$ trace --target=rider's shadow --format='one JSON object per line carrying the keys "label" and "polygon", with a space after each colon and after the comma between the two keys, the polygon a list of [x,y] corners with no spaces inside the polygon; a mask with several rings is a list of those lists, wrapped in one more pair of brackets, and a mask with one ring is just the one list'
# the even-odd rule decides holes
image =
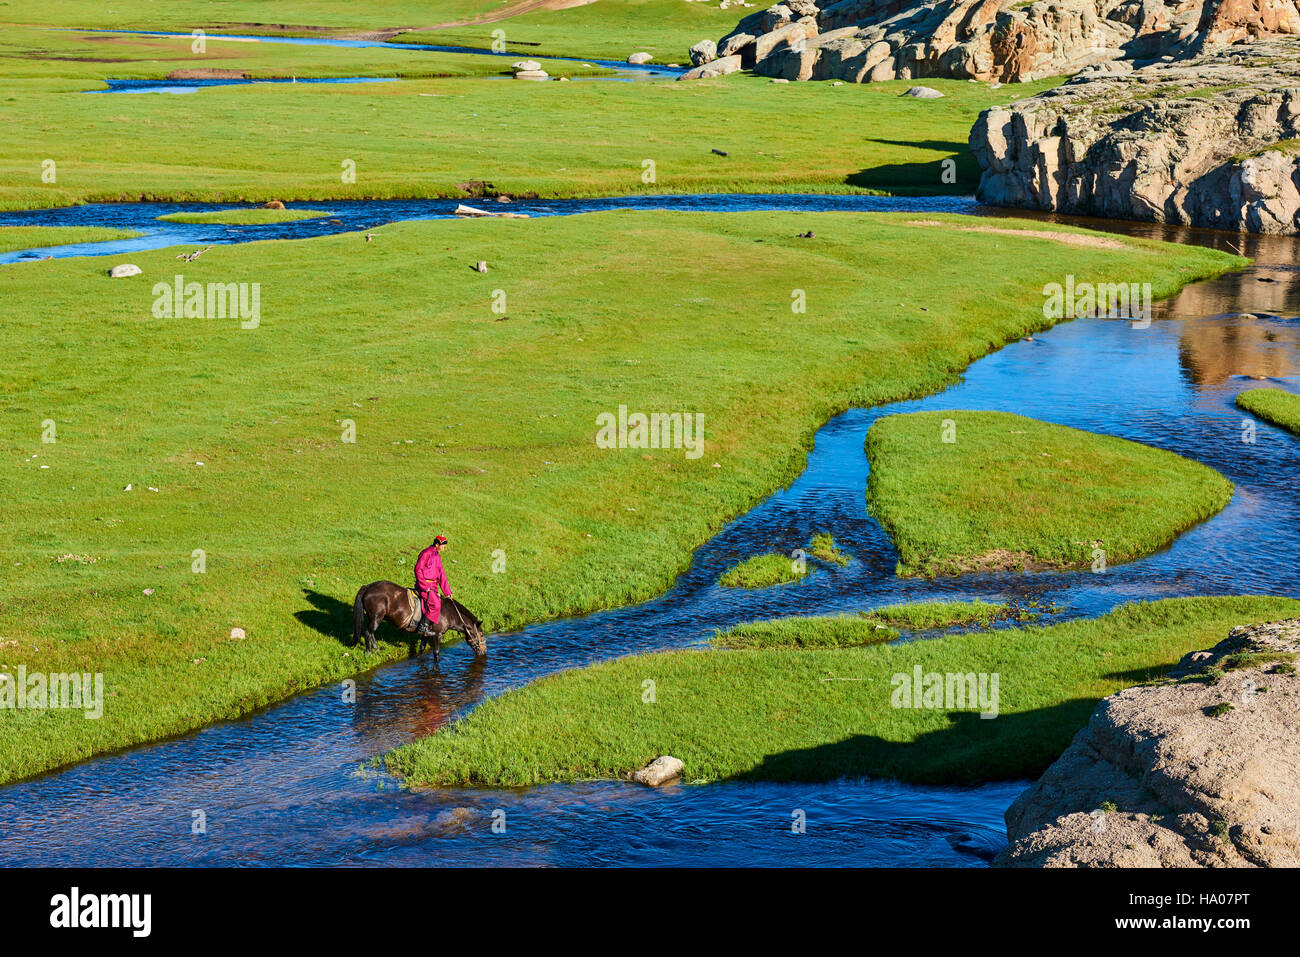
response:
{"label": "rider's shadow", "polygon": [[[353,609],[351,604],[305,587],[302,593],[313,609],[295,612],[294,617],[300,622],[312,628],[321,634],[337,640],[342,644],[349,647],[353,645]],[[411,655],[415,653],[417,641],[415,637],[394,630],[384,629],[377,636],[377,640],[397,644],[406,644]]]}

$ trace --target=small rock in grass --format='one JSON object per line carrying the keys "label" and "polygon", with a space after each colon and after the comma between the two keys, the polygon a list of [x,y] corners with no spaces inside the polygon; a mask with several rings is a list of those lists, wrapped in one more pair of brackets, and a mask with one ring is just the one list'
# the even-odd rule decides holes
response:
{"label": "small rock in grass", "polygon": [[147,596],[154,594],[155,589],[151,588],[147,588],[143,590],[143,594]]}
{"label": "small rock in grass", "polygon": [[790,81],[784,78],[774,78],[769,81],[774,84],[788,84]]}
{"label": "small rock in grass", "polygon": [[928,99],[945,97],[943,93],[932,88],[921,86],[916,86],[908,89],[903,95],[918,98],[923,98]]}
{"label": "small rock in grass", "polygon": [[637,65],[649,63],[653,58],[652,54],[645,52],[635,52],[626,59],[628,63]]}
{"label": "small rock in grass", "polygon": [[245,629],[238,627],[231,628],[230,637],[233,640],[244,640],[246,637]]}
{"label": "small rock in grass", "polygon": [[478,261],[475,266],[476,270],[480,273],[486,273],[488,269],[486,261]]}
{"label": "small rock in grass", "polygon": [[119,264],[110,269],[109,274],[111,278],[121,278],[139,275],[142,273],[142,269],[137,265],[133,264]]}
{"label": "small rock in grass", "polygon": [[684,762],[674,757],[666,755],[657,758],[641,769],[633,773],[632,778],[634,782],[653,787],[657,787],[675,780],[679,777],[684,767]]}
{"label": "small rock in grass", "polygon": [[729,155],[727,152],[713,147],[712,152],[714,154],[725,157]]}

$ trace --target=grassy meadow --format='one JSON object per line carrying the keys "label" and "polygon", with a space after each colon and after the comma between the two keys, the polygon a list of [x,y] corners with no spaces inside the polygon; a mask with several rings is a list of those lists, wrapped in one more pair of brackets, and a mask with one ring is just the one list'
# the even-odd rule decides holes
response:
{"label": "grassy meadow", "polygon": [[[1056,759],[1102,697],[1161,675],[1188,652],[1218,643],[1235,625],[1300,615],[1300,601],[1276,598],[1208,597],[1130,604],[1094,620],[957,635],[901,645],[876,644],[857,648],[778,648],[732,651],[689,650],[627,657],[557,674],[488,700],[447,729],[390,752],[385,765],[415,786],[523,786],[549,782],[622,777],[663,753],[684,761],[684,781],[757,780],[818,781],[871,775],[932,784],[963,784],[1035,776]],[[895,706],[896,676],[912,677],[918,667],[922,673],[998,675],[997,716],[986,720],[971,708]],[[655,681],[655,702],[642,702],[642,681]],[[874,627],[863,618],[862,633]]]}
{"label": "grassy meadow", "polygon": [[898,574],[930,575],[997,569],[1092,567],[1100,549],[1109,565],[1145,556],[1171,543],[1182,532],[1219,512],[1231,498],[1234,486],[1216,471],[1178,455],[1114,437],[1095,434],[1007,413],[946,410],[888,416],[877,420],[868,433],[866,444],[870,469],[868,501],[870,512],[888,530],[899,553]]}
{"label": "grassy meadow", "polygon": [[[98,201],[154,200],[232,202],[347,199],[465,197],[463,184],[488,183],[499,192],[547,197],[704,192],[971,192],[979,173],[965,140],[981,109],[1054,85],[1048,80],[1011,90],[955,81],[934,81],[948,96],[925,101],[899,95],[909,84],[771,84],[762,78],[738,74],[694,83],[673,81],[532,83],[489,77],[509,70],[509,60],[488,56],[249,43],[209,39],[205,55],[192,54],[189,39],[124,37],[17,28],[0,32],[0,70],[9,80],[0,95],[0,209],[38,208]],[[187,93],[86,93],[105,88],[106,78],[158,78],[191,70],[220,70],[259,76],[407,76],[402,82],[370,84],[277,84],[218,86]],[[572,64],[542,64],[552,75],[592,73]],[[945,160],[955,160],[955,182],[944,182]]]}
{"label": "grassy meadow", "polygon": [[1243,391],[1236,397],[1236,405],[1243,410],[1296,435],[1300,435],[1300,396],[1278,389],[1262,388]]}
{"label": "grassy meadow", "polygon": [[901,628],[911,631],[944,629],[962,626],[984,626],[1009,618],[1017,612],[1007,603],[977,602],[920,602],[884,607],[850,616],[791,617],[745,623],[715,634],[713,645],[723,648],[808,648],[853,647],[891,641],[899,637]]}
{"label": "grassy meadow", "polygon": [[[99,752],[196,728],[410,653],[407,636],[382,628],[380,653],[369,659],[349,645],[351,600],[360,584],[383,578],[408,582],[415,554],[437,531],[449,535],[448,570],[457,595],[495,630],[645,599],[665,589],[707,537],[800,472],[816,428],[840,410],[934,392],[977,358],[1043,326],[1041,287],[1063,270],[1153,283],[1157,296],[1242,263],[1217,251],[1125,239],[1117,249],[1072,246],[1039,237],[951,231],[941,260],[930,255],[937,229],[912,226],[908,215],[620,212],[526,220],[420,221],[332,237],[214,247],[195,263],[178,263],[176,248],[130,254],[143,276],[109,279],[116,256],[21,263],[0,268],[0,301],[11,305],[1,332],[10,357],[0,390],[0,460],[6,493],[0,508],[0,668],[104,673],[109,696],[103,720],[40,711],[0,712],[0,780],[10,780]],[[704,416],[704,456],[596,447],[596,417],[623,404],[645,411],[690,411]],[[160,318],[153,306],[178,272],[187,282],[259,284],[260,316],[254,329],[233,318]],[[806,313],[791,314],[792,288],[807,291]],[[505,571],[493,573],[495,551],[505,552]]]}

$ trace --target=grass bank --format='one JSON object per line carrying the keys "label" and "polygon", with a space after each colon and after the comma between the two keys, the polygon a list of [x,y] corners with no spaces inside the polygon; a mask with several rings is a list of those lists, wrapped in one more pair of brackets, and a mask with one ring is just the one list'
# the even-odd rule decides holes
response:
{"label": "grass bank", "polygon": [[[553,676],[487,701],[451,727],[389,753],[385,764],[413,785],[521,786],[549,782],[619,777],[666,753],[685,761],[685,780],[827,780],[847,776],[888,777],[923,783],[964,784],[1037,775],[1059,755],[1102,697],[1162,674],[1184,654],[1219,642],[1234,625],[1300,615],[1300,600],[1232,597],[1175,599],[1124,606],[1098,619],[1049,626],[957,635],[909,644],[817,650],[685,651],[629,657]],[[897,706],[904,679],[911,680],[919,669],[922,674],[998,675],[997,717],[986,721],[970,708]],[[655,681],[656,701],[642,703],[642,681]]]}
{"label": "grass bank", "polygon": [[887,529],[899,553],[898,574],[956,574],[980,569],[1094,567],[1099,555],[1110,565],[1145,556],[1169,544],[1182,532],[1219,512],[1231,498],[1234,486],[1211,468],[1168,452],[1110,436],[1099,435],[1007,413],[949,410],[883,417],[870,428],[866,444],[869,463],[868,503],[871,514]]}
{"label": "grass bank", "polygon": [[136,237],[143,234],[133,230],[101,227],[0,226],[0,252],[10,252],[19,250],[124,239]]}
{"label": "grass bank", "polygon": [[[1159,296],[1243,262],[1215,251],[1125,239],[1118,250],[1068,246],[1045,239],[913,227],[898,215],[617,212],[526,220],[418,221],[326,238],[216,246],[194,263],[177,263],[177,248],[131,253],[144,275],[112,281],[103,258],[13,264],[0,269],[0,296],[14,307],[0,333],[9,359],[0,389],[0,467],[6,492],[0,507],[0,668],[103,673],[109,698],[100,721],[63,711],[0,711],[0,781],[226,718],[409,653],[408,637],[383,628],[379,656],[368,659],[349,646],[352,596],[361,584],[383,578],[409,582],[414,554],[440,530],[451,538],[447,567],[456,594],[495,630],[645,599],[665,589],[707,537],[799,474],[818,426],[851,404],[868,405],[939,390],[978,356],[1042,327],[1041,287],[1063,271],[1152,282]],[[596,447],[597,417],[623,406],[643,411],[702,414],[704,454]],[[260,284],[260,322],[247,330],[237,318],[160,318],[154,286],[182,272],[186,282]],[[807,312],[792,314],[792,288],[807,291]]]}
{"label": "grass bank", "polygon": [[1300,395],[1289,393],[1279,389],[1268,388],[1246,390],[1237,395],[1236,406],[1268,422],[1300,436]]}

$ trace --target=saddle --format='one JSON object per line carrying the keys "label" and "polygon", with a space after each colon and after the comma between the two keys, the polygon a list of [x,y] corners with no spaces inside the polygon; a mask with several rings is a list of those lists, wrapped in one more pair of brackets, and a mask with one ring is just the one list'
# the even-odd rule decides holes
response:
{"label": "saddle", "polygon": [[413,632],[417,630],[424,618],[423,606],[418,592],[413,589],[407,588],[408,605],[410,610],[408,620],[401,626],[404,631]]}

